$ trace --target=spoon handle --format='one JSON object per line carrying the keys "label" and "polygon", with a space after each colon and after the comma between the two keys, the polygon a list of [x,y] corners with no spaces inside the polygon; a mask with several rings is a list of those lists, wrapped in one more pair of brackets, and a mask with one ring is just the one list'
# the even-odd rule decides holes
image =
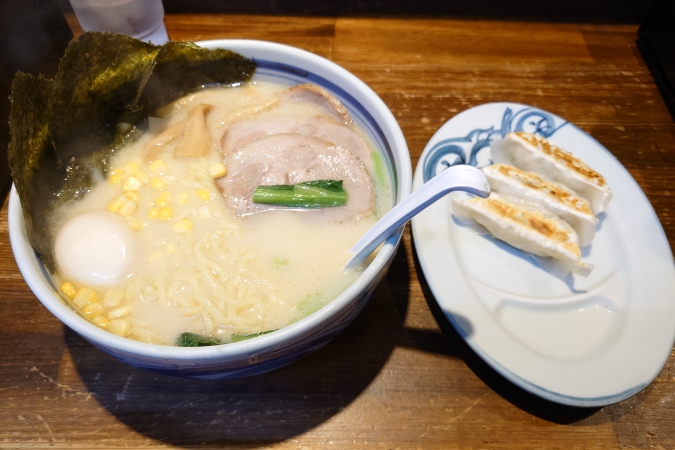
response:
{"label": "spoon handle", "polygon": [[421,211],[452,191],[465,191],[483,197],[489,197],[490,187],[482,172],[473,166],[465,165],[458,165],[449,168],[437,175],[394,207],[369,229],[356,243],[350,250],[353,256],[343,269],[350,269],[358,266],[383,242],[410,219]]}

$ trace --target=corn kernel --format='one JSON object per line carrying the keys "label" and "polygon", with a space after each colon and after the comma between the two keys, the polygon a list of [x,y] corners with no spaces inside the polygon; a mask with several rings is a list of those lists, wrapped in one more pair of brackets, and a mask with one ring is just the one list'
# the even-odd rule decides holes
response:
{"label": "corn kernel", "polygon": [[73,299],[73,304],[79,308],[82,308],[93,301],[96,297],[96,293],[93,289],[84,287],[80,289],[76,294]]}
{"label": "corn kernel", "polygon": [[124,195],[120,195],[122,196],[117,197],[108,203],[107,208],[109,211],[113,212],[117,212],[123,207],[127,200]]}
{"label": "corn kernel", "polygon": [[178,200],[177,198],[178,204],[185,204],[188,200],[188,194],[184,192],[180,192],[178,195]]}
{"label": "corn kernel", "polygon": [[117,174],[115,175],[111,175],[108,179],[109,182],[114,185],[114,184],[118,184],[122,182],[124,174]]}
{"label": "corn kernel", "polygon": [[163,198],[167,200],[170,200],[171,198],[171,193],[168,191],[164,191],[159,195]]}
{"label": "corn kernel", "polygon": [[140,189],[143,185],[141,181],[136,178],[132,176],[130,176],[124,181],[123,188],[128,191],[136,191]]}
{"label": "corn kernel", "polygon": [[128,335],[131,329],[131,325],[129,321],[125,319],[116,319],[110,321],[106,329],[111,332],[117,335],[124,337]]}
{"label": "corn kernel", "polygon": [[163,160],[157,159],[150,165],[150,169],[154,174],[159,175],[166,173],[167,169],[167,167]]}
{"label": "corn kernel", "polygon": [[223,163],[217,163],[212,165],[209,168],[209,172],[214,179],[220,178],[225,176],[227,172],[226,167]]}
{"label": "corn kernel", "polygon": [[160,208],[158,212],[158,218],[162,220],[166,220],[170,219],[173,215],[173,211],[171,207],[167,206],[163,206],[165,207]]}
{"label": "corn kernel", "polygon": [[104,295],[103,300],[103,304],[105,307],[112,308],[118,306],[122,301],[124,297],[124,291],[117,289],[108,289]]}
{"label": "corn kernel", "polygon": [[164,184],[163,180],[159,177],[155,177],[151,179],[150,184],[154,189],[159,190],[163,190],[164,188]]}
{"label": "corn kernel", "polygon": [[70,283],[66,282],[62,284],[60,288],[62,292],[68,299],[73,300],[77,292],[74,286]]}
{"label": "corn kernel", "polygon": [[125,176],[124,170],[120,168],[113,170],[110,174],[108,180],[111,184],[118,184],[124,180]]}
{"label": "corn kernel", "polygon": [[82,312],[85,316],[90,318],[98,315],[102,312],[103,308],[103,306],[98,302],[94,301],[82,309]]}
{"label": "corn kernel", "polygon": [[132,230],[137,231],[141,229],[144,225],[142,221],[134,216],[130,215],[125,217],[125,219],[128,225]]}
{"label": "corn kernel", "polygon": [[130,305],[126,305],[124,306],[118,307],[110,310],[105,313],[106,317],[111,320],[120,318],[125,317],[131,314],[134,308]]}
{"label": "corn kernel", "polygon": [[109,324],[109,320],[101,315],[97,315],[91,319],[92,323],[93,323],[101,328],[105,329],[108,325]]}
{"label": "corn kernel", "polygon": [[124,204],[117,212],[119,214],[123,216],[129,216],[133,214],[136,210],[137,208],[137,204],[135,201],[131,200],[127,200]]}
{"label": "corn kernel", "polygon": [[151,208],[149,211],[149,217],[155,219],[159,218],[159,208]]}
{"label": "corn kernel", "polygon": [[159,197],[154,201],[154,205],[158,207],[162,207],[167,206],[167,199],[163,197]]}
{"label": "corn kernel", "polygon": [[139,170],[139,165],[134,162],[133,161],[126,164],[123,169],[126,174],[128,175],[132,175]]}
{"label": "corn kernel", "polygon": [[200,189],[196,191],[196,194],[201,200],[206,201],[210,200],[210,192],[205,189]]}
{"label": "corn kernel", "polygon": [[193,224],[192,223],[189,219],[185,218],[180,220],[172,225],[172,230],[176,233],[184,233],[189,231],[193,228]]}
{"label": "corn kernel", "polygon": [[145,185],[149,183],[150,181],[149,177],[143,172],[139,170],[140,171],[138,171],[134,173],[134,177],[140,181],[141,183]]}
{"label": "corn kernel", "polygon": [[140,200],[140,195],[138,192],[131,190],[125,192],[124,196],[128,199],[132,200],[138,203]]}

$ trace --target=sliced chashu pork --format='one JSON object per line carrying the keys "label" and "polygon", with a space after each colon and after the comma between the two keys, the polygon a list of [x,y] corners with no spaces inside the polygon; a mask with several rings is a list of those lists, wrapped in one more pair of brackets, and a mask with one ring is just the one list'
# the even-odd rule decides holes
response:
{"label": "sliced chashu pork", "polygon": [[225,196],[225,200],[231,210],[240,215],[247,215],[283,207],[252,203],[252,193],[258,185],[293,184],[309,181],[325,179],[343,180],[343,186],[348,194],[348,201],[345,206],[307,211],[303,213],[327,220],[339,220],[369,216],[373,211],[374,193],[372,181],[360,158],[349,150],[317,137],[292,132],[290,133],[276,133],[251,142],[226,155],[224,162],[228,169],[228,175],[216,181]]}
{"label": "sliced chashu pork", "polygon": [[315,84],[301,84],[289,89],[282,94],[281,100],[293,100],[312,103],[318,106],[329,115],[341,122],[345,124],[351,123],[351,119],[347,110],[342,103],[325,89]]}
{"label": "sliced chashu pork", "polygon": [[371,151],[361,136],[355,131],[349,127],[339,123],[330,117],[326,116],[299,117],[262,116],[234,123],[230,126],[224,136],[222,143],[222,151],[225,156],[256,140],[279,133],[293,133],[316,137],[332,144],[349,150],[363,161],[368,161],[371,157]]}

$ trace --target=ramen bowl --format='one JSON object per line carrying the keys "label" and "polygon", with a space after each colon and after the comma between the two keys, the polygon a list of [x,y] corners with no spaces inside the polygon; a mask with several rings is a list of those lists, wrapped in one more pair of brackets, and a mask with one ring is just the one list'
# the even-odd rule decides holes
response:
{"label": "ramen bowl", "polygon": [[[264,373],[289,364],[319,349],[346,327],[360,312],[383,279],[392,262],[401,237],[402,229],[389,237],[372,261],[346,290],[313,314],[276,331],[240,342],[206,347],[176,347],[141,342],[118,336],[97,327],[77,313],[62,297],[52,279],[28,241],[24,220],[18,195],[13,187],[9,203],[9,228],[11,243],[18,266],[28,285],[43,305],[65,324],[99,349],[128,364],[173,376],[207,379],[234,378]],[[245,40],[216,40],[197,43],[209,49],[221,48],[230,49],[256,61],[258,67],[252,80],[272,82],[289,86],[305,83],[317,84],[330,92],[344,104],[355,122],[381,150],[390,172],[393,204],[400,202],[411,191],[411,164],[405,139],[394,117],[384,103],[366,84],[341,67],[314,54],[295,48],[275,43]]]}

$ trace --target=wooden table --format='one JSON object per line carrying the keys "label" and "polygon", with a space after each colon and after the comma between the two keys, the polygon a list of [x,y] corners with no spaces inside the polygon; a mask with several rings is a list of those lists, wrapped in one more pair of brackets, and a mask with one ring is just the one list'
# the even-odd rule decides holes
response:
{"label": "wooden table", "polygon": [[[119,363],[68,330],[43,307],[27,287],[14,263],[7,231],[7,204],[3,206],[0,222],[0,448],[238,447],[317,448],[373,447],[378,448],[564,448],[675,447],[675,357],[671,357],[657,379],[637,396],[605,408],[579,409],[540,400],[505,380],[473,353],[439,312],[416,260],[408,229],[389,275],[361,316],[330,344],[308,358],[271,374],[245,379],[213,382],[167,378]],[[675,192],[675,126],[635,45],[637,27],[445,20],[207,15],[167,15],[166,24],[170,37],[177,40],[202,40],[220,38],[249,38],[276,41],[309,50],[340,64],[370,85],[391,109],[404,131],[414,167],[427,141],[443,123],[466,108],[492,101],[522,102],[547,109],[577,124],[607,147],[634,176],[654,206],[672,245],[675,235],[672,199]]]}

